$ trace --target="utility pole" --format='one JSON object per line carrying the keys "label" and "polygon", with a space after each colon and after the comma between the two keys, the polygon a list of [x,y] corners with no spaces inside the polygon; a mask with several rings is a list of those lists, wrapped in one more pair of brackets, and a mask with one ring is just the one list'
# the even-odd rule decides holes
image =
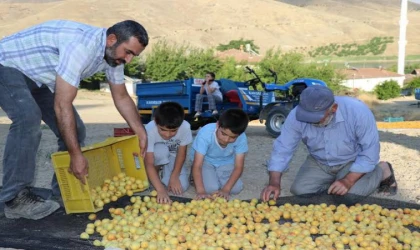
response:
{"label": "utility pole", "polygon": [[398,51],[398,74],[404,75],[405,63],[405,51],[407,42],[406,39],[406,31],[408,22],[407,17],[407,7],[408,3],[406,2],[409,0],[402,0],[401,2],[401,6],[400,23],[399,21],[400,26],[399,39],[398,46],[399,44]]}

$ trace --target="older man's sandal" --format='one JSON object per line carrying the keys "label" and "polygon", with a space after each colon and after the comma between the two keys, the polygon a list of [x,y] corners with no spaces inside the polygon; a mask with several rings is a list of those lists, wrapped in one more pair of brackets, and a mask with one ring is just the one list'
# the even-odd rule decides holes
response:
{"label": "older man's sandal", "polygon": [[380,183],[378,190],[378,193],[385,194],[391,196],[396,194],[397,192],[397,183],[395,177],[394,171],[391,164],[388,162],[386,162],[388,165],[390,169],[391,175]]}

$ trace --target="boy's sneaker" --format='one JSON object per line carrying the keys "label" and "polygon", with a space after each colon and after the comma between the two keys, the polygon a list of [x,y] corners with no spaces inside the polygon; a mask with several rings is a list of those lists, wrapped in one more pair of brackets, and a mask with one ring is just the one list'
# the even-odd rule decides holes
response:
{"label": "boy's sneaker", "polygon": [[218,113],[218,111],[217,110],[213,110],[212,115],[217,115]]}
{"label": "boy's sneaker", "polygon": [[201,116],[202,113],[199,111],[198,110],[194,116],[194,118],[196,118],[200,116]]}
{"label": "boy's sneaker", "polygon": [[50,200],[44,200],[39,196],[33,193],[29,188],[25,188],[12,200],[5,203],[4,211],[6,218],[13,219],[23,218],[35,220],[41,219],[51,214],[61,206],[57,202]]}

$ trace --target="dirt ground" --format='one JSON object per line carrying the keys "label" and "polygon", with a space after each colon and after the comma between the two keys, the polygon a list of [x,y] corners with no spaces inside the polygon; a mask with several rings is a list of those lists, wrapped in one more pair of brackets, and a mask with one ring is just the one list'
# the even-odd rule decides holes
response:
{"label": "dirt ground", "polygon": [[[397,195],[389,198],[412,202],[419,202],[420,194],[420,165],[419,161],[420,135],[420,129],[390,129],[380,130],[381,152],[381,160],[392,162],[394,167],[399,188]],[[113,128],[120,127],[126,127],[125,123],[113,105],[110,94],[97,91],[90,91],[80,90],[76,100],[75,105],[87,127],[87,145],[102,141],[109,137],[113,136]],[[249,149],[246,159],[245,169],[242,177],[244,184],[244,190],[233,198],[246,199],[259,197],[261,191],[268,181],[268,174],[266,170],[266,162],[269,158],[274,138],[270,137],[266,131],[264,126],[255,121],[250,123],[246,133],[248,137]],[[50,156],[57,149],[55,136],[47,126],[42,126],[42,138],[38,153],[36,176],[33,185],[37,187],[49,188],[53,170],[50,160]],[[412,96],[385,102],[375,102],[373,106],[379,121],[388,116],[402,116],[420,119],[420,108],[409,104],[417,103]],[[292,182],[300,166],[307,156],[307,150],[302,143],[298,148],[292,160],[290,168],[282,180],[282,197],[291,195],[289,191]],[[2,157],[10,122],[4,112],[0,109],[0,159]],[[194,187],[190,187],[184,195],[188,197],[193,197],[195,193]],[[2,177],[2,163],[0,163],[0,177]],[[196,136],[196,131],[192,134]]]}

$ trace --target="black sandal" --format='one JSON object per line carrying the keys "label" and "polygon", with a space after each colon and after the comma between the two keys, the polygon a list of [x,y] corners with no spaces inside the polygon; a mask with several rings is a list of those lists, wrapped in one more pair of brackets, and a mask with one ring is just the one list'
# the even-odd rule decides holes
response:
{"label": "black sandal", "polygon": [[390,169],[391,175],[380,183],[378,190],[378,193],[386,194],[390,196],[395,195],[397,192],[397,183],[395,177],[394,171],[391,164],[388,162],[386,162],[388,165]]}

